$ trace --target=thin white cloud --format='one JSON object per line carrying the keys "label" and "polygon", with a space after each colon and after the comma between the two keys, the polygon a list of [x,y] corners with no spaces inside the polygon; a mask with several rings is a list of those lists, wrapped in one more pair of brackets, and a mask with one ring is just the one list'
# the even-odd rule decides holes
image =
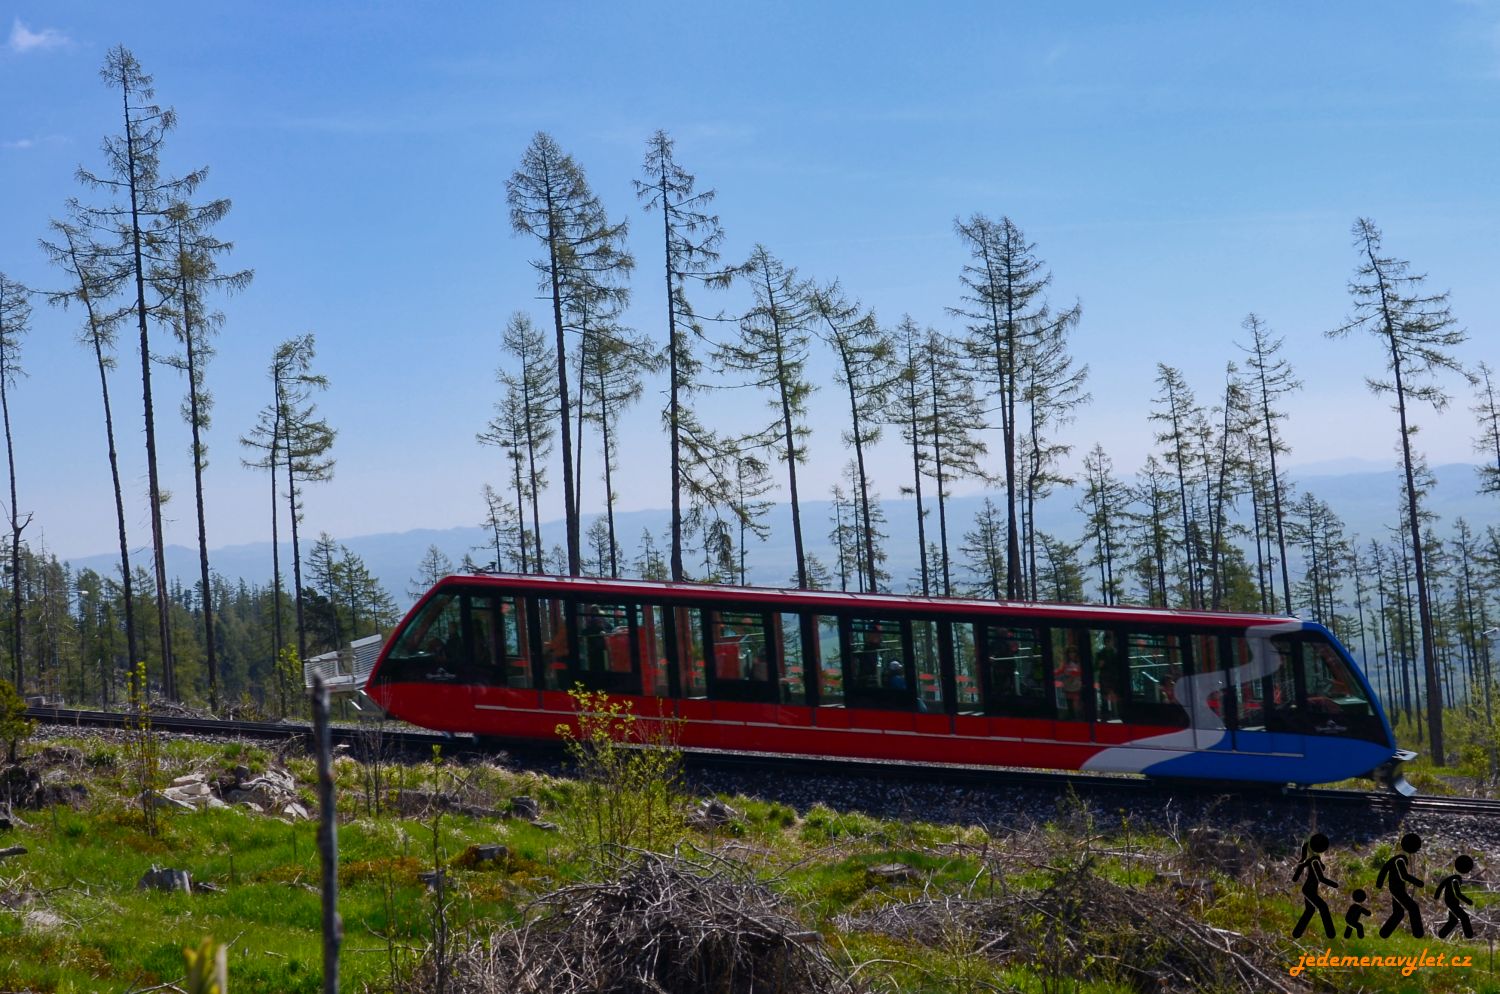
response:
{"label": "thin white cloud", "polygon": [[60,143],[66,140],[62,135],[47,135],[39,137],[25,137],[17,139],[0,141],[0,149],[11,150],[29,150],[40,146]]}
{"label": "thin white cloud", "polygon": [[70,44],[70,39],[61,31],[50,28],[44,28],[38,31],[33,31],[16,18],[13,23],[6,46],[11,53],[22,54],[34,51],[42,51],[64,47]]}

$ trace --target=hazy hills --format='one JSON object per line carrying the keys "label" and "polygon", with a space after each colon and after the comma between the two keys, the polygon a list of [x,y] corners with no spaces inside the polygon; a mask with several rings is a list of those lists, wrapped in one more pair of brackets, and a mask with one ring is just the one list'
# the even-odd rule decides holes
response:
{"label": "hazy hills", "polygon": [[[408,589],[429,546],[436,545],[457,564],[469,552],[478,563],[492,560],[487,531],[478,527],[455,527],[335,538],[361,557],[403,609],[414,599]],[[1311,474],[1293,478],[1299,492],[1310,492],[1330,504],[1345,523],[1347,536],[1385,540],[1396,520],[1400,491],[1399,472],[1394,470]],[[1500,519],[1500,499],[1476,494],[1475,467],[1465,464],[1451,464],[1435,468],[1436,485],[1428,498],[1427,508],[1437,515],[1436,530],[1446,536],[1456,518],[1463,517],[1478,531]],[[768,515],[773,534],[766,542],[751,541],[746,564],[752,584],[785,586],[794,571],[789,506],[780,503]],[[884,498],[881,502],[887,521],[887,568],[899,590],[917,571],[915,505],[913,500]],[[254,584],[269,584],[271,573],[270,542],[220,547],[209,552],[213,571],[233,581],[242,578]],[[1081,491],[1064,487],[1038,507],[1038,529],[1075,542],[1082,531],[1082,518],[1075,508]],[[635,557],[643,531],[649,529],[665,554],[668,516],[664,509],[616,513],[617,533],[627,561]],[[836,558],[828,536],[833,527],[829,501],[807,501],[802,508],[807,550],[832,568]],[[985,495],[950,498],[948,505],[950,543],[957,567],[962,560],[958,550]],[[168,572],[189,586],[198,575],[197,550],[171,545],[166,550]],[[118,557],[106,553],[71,559],[73,567],[115,571]],[[543,540],[548,549],[565,540],[561,519],[543,524]],[[282,543],[283,582],[290,586],[290,543]],[[928,541],[936,541],[935,508],[927,525]],[[990,493],[991,498],[1001,505],[1004,493]],[[701,566],[689,563],[689,572],[701,572]],[[316,534],[312,532],[304,548],[304,556]],[[145,566],[149,558],[143,555],[136,562]]]}

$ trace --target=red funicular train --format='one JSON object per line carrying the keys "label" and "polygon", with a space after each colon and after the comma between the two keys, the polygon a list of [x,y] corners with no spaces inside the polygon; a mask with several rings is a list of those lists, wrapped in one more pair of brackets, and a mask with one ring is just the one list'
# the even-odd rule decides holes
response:
{"label": "red funicular train", "polygon": [[1369,684],[1342,646],[1318,624],[1259,615],[1016,603],[520,575],[445,577],[420,600],[387,641],[365,690],[395,717],[429,728],[510,739],[551,739],[577,709],[567,690],[579,685],[628,698],[637,716],[674,718],[673,734],[684,748],[743,750],[902,761],[1116,771],[1185,778],[1308,784],[1370,774],[1389,780],[1403,758]]}

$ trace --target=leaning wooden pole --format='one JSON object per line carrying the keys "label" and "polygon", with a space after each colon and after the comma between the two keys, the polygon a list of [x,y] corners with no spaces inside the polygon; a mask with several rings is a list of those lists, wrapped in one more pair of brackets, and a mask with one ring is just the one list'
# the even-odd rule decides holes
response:
{"label": "leaning wooden pole", "polygon": [[313,677],[312,706],[317,758],[319,812],[318,846],[320,854],[322,877],[323,987],[325,994],[339,994],[339,956],[343,933],[342,923],[337,908],[338,889],[337,872],[336,805],[331,763],[331,734],[329,722],[328,690],[320,675]]}

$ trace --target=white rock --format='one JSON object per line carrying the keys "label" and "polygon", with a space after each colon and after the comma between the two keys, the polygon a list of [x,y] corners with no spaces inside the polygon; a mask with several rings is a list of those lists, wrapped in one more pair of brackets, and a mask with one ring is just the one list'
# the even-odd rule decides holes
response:
{"label": "white rock", "polygon": [[172,806],[188,810],[195,810],[194,804],[165,792],[152,792],[143,796],[144,803]]}

